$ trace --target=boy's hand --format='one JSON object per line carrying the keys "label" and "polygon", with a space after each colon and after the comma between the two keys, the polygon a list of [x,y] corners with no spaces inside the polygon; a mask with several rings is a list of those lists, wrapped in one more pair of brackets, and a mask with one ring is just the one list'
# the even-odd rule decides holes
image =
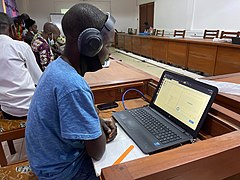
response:
{"label": "boy's hand", "polygon": [[115,138],[117,134],[117,128],[113,119],[100,119],[101,123],[101,125],[106,136],[106,139],[107,143],[110,142],[115,139]]}

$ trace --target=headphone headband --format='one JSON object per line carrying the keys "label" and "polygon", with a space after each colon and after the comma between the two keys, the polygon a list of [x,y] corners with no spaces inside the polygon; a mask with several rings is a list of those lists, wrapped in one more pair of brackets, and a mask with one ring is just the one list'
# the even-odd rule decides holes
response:
{"label": "headphone headband", "polygon": [[104,25],[103,28],[104,29],[105,28],[109,31],[111,31],[114,27],[114,25],[116,21],[114,17],[109,14],[111,13],[107,12],[106,14],[108,18],[107,19],[107,20]]}
{"label": "headphone headband", "polygon": [[107,19],[100,32],[97,28],[89,28],[85,29],[82,33],[81,32],[78,38],[78,48],[80,53],[84,55],[89,57],[93,57],[97,55],[101,50],[103,48],[104,42],[103,43],[105,35],[107,34],[114,29],[114,25],[116,21],[110,14],[111,13],[106,13],[107,17]]}

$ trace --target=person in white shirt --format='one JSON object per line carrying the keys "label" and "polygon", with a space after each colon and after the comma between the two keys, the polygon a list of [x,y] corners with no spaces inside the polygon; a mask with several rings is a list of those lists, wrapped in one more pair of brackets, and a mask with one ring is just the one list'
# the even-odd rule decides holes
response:
{"label": "person in white shirt", "polygon": [[0,75],[0,103],[2,112],[5,118],[10,119],[22,119],[26,118],[31,99],[38,81],[42,73],[38,65],[30,46],[26,43],[22,41],[15,40],[13,39],[16,31],[14,24],[11,18],[7,14],[0,12]]}

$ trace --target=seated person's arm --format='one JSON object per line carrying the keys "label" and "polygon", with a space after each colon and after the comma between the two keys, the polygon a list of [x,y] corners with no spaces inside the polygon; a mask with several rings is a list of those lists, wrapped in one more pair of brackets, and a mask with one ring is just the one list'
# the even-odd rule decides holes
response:
{"label": "seated person's arm", "polygon": [[91,140],[85,141],[85,144],[88,155],[92,158],[96,160],[100,160],[103,155],[105,151],[106,141],[106,137],[104,133],[102,133],[102,135],[98,138],[94,140]]}
{"label": "seated person's arm", "polygon": [[[114,121],[112,119],[106,120],[100,119],[103,133],[102,134],[99,138],[95,140],[87,141],[85,143],[87,151],[90,157],[94,158],[96,160],[100,160],[105,150],[105,146],[106,142],[110,142],[110,141],[114,140],[117,134],[117,128]],[[104,146],[101,145],[105,144],[104,145]]]}
{"label": "seated person's arm", "polygon": [[[112,140],[116,135],[116,130],[114,122],[108,122],[99,120],[97,113],[95,109],[93,97],[91,90],[86,88],[82,88],[81,90],[72,91],[66,95],[59,99],[59,114],[60,120],[61,134],[64,139],[69,139],[75,141],[81,141],[85,143],[86,150],[90,157],[94,159],[99,160],[102,156],[105,150],[106,140]],[[105,138],[107,133],[107,139]]]}

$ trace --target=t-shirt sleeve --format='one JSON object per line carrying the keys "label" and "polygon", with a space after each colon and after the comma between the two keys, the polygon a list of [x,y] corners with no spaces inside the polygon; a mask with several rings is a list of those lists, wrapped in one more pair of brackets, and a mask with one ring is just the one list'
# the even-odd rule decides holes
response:
{"label": "t-shirt sleeve", "polygon": [[102,134],[100,123],[96,110],[95,110],[92,92],[87,90],[77,90],[70,93],[69,93],[60,99],[59,104],[59,116],[60,122],[61,136],[66,139],[81,140],[92,140],[97,138],[101,136]]}

